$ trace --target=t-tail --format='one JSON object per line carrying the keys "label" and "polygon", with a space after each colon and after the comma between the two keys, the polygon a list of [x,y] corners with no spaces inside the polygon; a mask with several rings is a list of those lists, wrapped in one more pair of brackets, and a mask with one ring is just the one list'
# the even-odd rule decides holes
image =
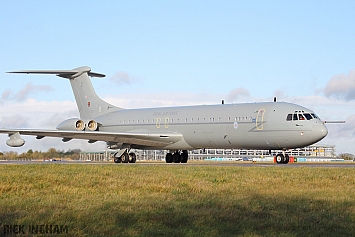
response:
{"label": "t-tail", "polygon": [[71,84],[80,115],[80,119],[92,119],[103,114],[117,110],[122,109],[112,105],[101,99],[96,93],[93,87],[91,82],[90,77],[105,77],[105,75],[97,73],[91,72],[91,68],[86,66],[85,66],[70,70],[25,70],[9,72],[10,73],[42,74],[54,74],[60,77],[69,79]]}

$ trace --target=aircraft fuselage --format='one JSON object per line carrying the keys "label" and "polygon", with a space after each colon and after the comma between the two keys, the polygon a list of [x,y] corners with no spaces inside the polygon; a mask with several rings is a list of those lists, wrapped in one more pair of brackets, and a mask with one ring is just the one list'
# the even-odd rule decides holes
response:
{"label": "aircraft fuselage", "polygon": [[179,133],[183,136],[180,141],[163,147],[149,147],[138,145],[131,147],[145,149],[170,149],[189,150],[203,148],[215,148],[226,149],[231,148],[254,149],[288,149],[302,147],[312,144],[324,138],[327,134],[327,129],[321,121],[317,118],[287,121],[286,119],[288,114],[315,114],[312,111],[301,106],[289,103],[279,102],[265,102],[261,103],[253,103],[192,106],[137,109],[124,109],[109,113],[95,118],[96,121],[101,124],[100,131],[121,133],[125,132],[168,133]]}

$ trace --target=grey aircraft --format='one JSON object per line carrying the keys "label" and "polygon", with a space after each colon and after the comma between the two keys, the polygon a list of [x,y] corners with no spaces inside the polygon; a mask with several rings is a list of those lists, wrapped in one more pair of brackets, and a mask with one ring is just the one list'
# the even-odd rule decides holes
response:
{"label": "grey aircraft", "polygon": [[47,137],[60,137],[64,143],[74,139],[84,139],[91,143],[105,141],[108,148],[118,150],[114,155],[114,163],[136,163],[136,156],[130,149],[159,149],[168,151],[165,158],[167,163],[186,163],[188,159],[188,150],[208,148],[229,149],[251,149],[280,150],[276,157],[277,163],[284,164],[289,163],[289,156],[284,152],[288,149],[299,148],[316,143],[325,137],[328,131],[325,125],[314,112],[304,107],[295,104],[283,102],[272,102],[210,105],[134,109],[125,109],[114,106],[101,99],[95,92],[89,77],[105,77],[105,75],[92,72],[89,67],[84,66],[71,70],[28,70],[9,72],[13,73],[38,74],[54,74],[63,78],[69,79],[79,111],[80,118],[70,118],[60,123],[55,130],[23,129],[0,129],[0,133],[7,133],[10,139],[5,143],[12,147],[21,147],[25,142],[20,135],[34,135],[38,140]]}

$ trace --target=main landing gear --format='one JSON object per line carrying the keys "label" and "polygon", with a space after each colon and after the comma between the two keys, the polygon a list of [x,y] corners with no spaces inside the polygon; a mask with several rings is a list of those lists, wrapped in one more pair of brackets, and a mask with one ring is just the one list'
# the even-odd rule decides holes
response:
{"label": "main landing gear", "polygon": [[165,157],[166,163],[187,163],[188,159],[188,154],[187,150],[183,150],[182,152],[178,151],[176,151],[173,153],[170,152],[166,154],[166,159]]}
{"label": "main landing gear", "polygon": [[280,153],[276,155],[276,163],[279,164],[285,164],[289,163],[289,156],[288,154]]}
{"label": "main landing gear", "polygon": [[136,154],[132,152],[130,153],[129,154],[126,150],[120,157],[117,151],[114,155],[114,162],[117,163],[135,163],[136,161]]}

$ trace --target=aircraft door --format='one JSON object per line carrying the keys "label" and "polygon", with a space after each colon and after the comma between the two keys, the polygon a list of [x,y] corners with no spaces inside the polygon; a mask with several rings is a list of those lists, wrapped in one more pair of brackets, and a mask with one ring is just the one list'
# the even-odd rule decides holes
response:
{"label": "aircraft door", "polygon": [[266,110],[266,108],[263,108],[259,109],[256,120],[256,129],[259,130],[263,130],[264,126],[264,117]]}

